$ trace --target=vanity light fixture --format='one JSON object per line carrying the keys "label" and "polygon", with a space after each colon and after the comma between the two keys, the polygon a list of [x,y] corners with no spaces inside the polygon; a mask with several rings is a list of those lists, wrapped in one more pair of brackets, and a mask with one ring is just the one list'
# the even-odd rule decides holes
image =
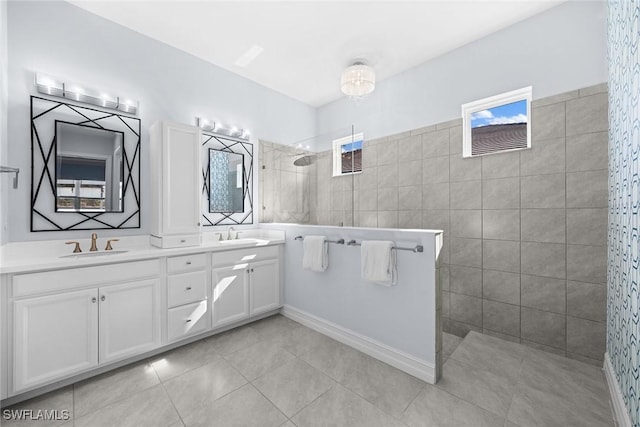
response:
{"label": "vanity light fixture", "polygon": [[65,82],[60,79],[40,73],[36,73],[35,80],[37,91],[42,94],[60,97],[105,108],[116,110],[131,114],[137,114],[139,104],[138,101],[123,97],[110,95],[102,91],[86,88],[74,83]]}
{"label": "vanity light fixture", "polygon": [[356,99],[361,98],[373,92],[375,88],[375,72],[373,68],[369,66],[362,60],[358,59],[350,66],[343,70],[341,77],[341,89],[344,94]]}
{"label": "vanity light fixture", "polygon": [[245,129],[240,129],[235,126],[228,126],[222,125],[214,121],[204,118],[200,117],[196,117],[197,126],[206,132],[210,132],[232,137],[237,139],[249,141],[250,137],[250,132]]}

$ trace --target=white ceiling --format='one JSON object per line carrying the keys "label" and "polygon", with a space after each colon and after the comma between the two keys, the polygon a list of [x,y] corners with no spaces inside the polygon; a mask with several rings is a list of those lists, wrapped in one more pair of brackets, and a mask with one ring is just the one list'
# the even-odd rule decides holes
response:
{"label": "white ceiling", "polygon": [[[342,97],[339,86],[341,70],[358,58],[364,58],[374,67],[379,81],[557,5],[566,0],[438,1],[279,1],[96,1],[70,0],[77,6],[191,54],[312,106],[319,106]],[[233,64],[255,44],[264,49],[254,60],[244,67]]]}

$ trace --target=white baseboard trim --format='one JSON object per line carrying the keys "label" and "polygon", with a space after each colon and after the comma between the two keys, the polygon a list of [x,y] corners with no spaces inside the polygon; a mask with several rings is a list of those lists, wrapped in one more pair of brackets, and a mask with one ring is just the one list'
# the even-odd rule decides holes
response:
{"label": "white baseboard trim", "polygon": [[610,394],[610,399],[612,406],[614,421],[618,427],[631,427],[632,425],[630,417],[628,412],[618,383],[616,377],[608,352],[605,352],[604,363],[603,370],[604,370]]}
{"label": "white baseboard trim", "polygon": [[284,305],[281,310],[281,314],[306,326],[314,330],[386,363],[426,382],[434,385],[436,381],[436,374],[435,365],[415,357],[365,336],[323,319],[288,305]]}

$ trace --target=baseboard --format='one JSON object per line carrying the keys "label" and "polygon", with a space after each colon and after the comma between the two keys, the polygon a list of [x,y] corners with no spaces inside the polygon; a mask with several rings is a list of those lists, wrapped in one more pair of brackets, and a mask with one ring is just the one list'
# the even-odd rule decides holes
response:
{"label": "baseboard", "polygon": [[630,417],[628,412],[612,365],[610,359],[608,352],[605,352],[604,363],[603,368],[609,389],[614,419],[618,427],[631,427],[632,425]]}
{"label": "baseboard", "polygon": [[281,309],[281,314],[310,328],[386,363],[428,383],[435,384],[436,380],[436,374],[435,365],[410,355],[336,324],[293,307],[286,305]]}

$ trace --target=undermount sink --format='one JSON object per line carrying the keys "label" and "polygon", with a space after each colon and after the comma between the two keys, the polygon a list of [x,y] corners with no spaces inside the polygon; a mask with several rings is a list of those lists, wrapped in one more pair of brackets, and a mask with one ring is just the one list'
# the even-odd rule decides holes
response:
{"label": "undermount sink", "polygon": [[263,242],[263,240],[252,238],[242,238],[238,239],[234,239],[218,241],[219,244],[228,245],[233,245],[252,244],[257,244],[261,242]]}
{"label": "undermount sink", "polygon": [[60,258],[88,258],[121,254],[128,252],[127,250],[112,250],[110,251],[87,252],[79,253],[74,253],[66,255],[60,256]]}

